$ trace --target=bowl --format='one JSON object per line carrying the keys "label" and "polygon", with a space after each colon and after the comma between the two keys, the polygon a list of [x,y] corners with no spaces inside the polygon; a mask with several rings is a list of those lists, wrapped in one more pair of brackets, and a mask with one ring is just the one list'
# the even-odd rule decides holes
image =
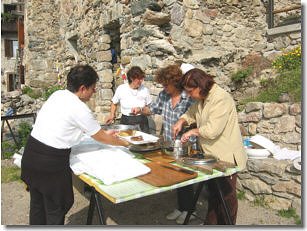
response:
{"label": "bowl", "polygon": [[260,159],[267,158],[271,153],[270,154],[269,150],[265,149],[259,149],[251,148],[247,148],[245,149],[247,154],[249,158],[256,159]]}

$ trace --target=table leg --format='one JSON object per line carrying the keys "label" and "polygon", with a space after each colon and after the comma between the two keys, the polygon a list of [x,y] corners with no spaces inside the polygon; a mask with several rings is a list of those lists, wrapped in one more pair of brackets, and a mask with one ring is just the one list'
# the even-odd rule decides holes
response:
{"label": "table leg", "polygon": [[6,122],[10,131],[11,134],[17,147],[18,147],[18,143],[13,132],[9,123],[7,119]]}
{"label": "table leg", "polygon": [[101,198],[99,192],[98,194],[94,187],[91,187],[91,194],[89,207],[87,219],[87,225],[91,225],[92,223],[94,210],[96,206],[97,207],[98,215],[100,223],[101,224],[106,225],[106,220],[105,222],[103,211]]}
{"label": "table leg", "polygon": [[190,211],[189,210],[187,215],[188,216],[186,216],[183,224],[186,225],[188,224],[190,218],[196,207],[197,202],[199,198],[200,192],[201,192],[204,185],[204,182],[200,182],[198,185],[197,189],[193,198],[192,207]]}
{"label": "table leg", "polygon": [[233,225],[230,215],[229,209],[224,199],[223,193],[221,189],[220,184],[218,180],[219,179],[214,179],[214,181],[218,190],[218,194],[220,195],[218,195],[221,201],[225,212],[227,217],[228,223],[229,225]]}
{"label": "table leg", "polygon": [[90,225],[92,224],[93,214],[95,207],[95,189],[93,188],[91,188],[91,194],[89,207],[87,219],[87,223],[85,224]]}

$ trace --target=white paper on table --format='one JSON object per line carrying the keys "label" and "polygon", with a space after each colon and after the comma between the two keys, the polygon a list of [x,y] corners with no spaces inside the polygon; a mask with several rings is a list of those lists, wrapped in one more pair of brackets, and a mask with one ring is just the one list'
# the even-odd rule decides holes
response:
{"label": "white paper on table", "polygon": [[128,153],[119,148],[113,148],[111,149],[102,149],[94,151],[71,155],[70,160],[70,166],[74,173],[77,174],[86,173],[95,177],[103,181],[107,185],[120,181],[136,177],[150,172],[150,168],[136,160]]}

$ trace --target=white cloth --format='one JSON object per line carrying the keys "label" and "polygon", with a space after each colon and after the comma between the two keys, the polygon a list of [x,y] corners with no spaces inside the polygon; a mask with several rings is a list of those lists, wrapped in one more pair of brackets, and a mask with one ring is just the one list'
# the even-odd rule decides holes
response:
{"label": "white cloth", "polygon": [[132,155],[123,150],[122,148],[108,145],[104,145],[104,148],[99,150],[88,152],[83,152],[79,153],[80,148],[83,149],[81,144],[77,149],[73,147],[72,152],[70,156],[70,166],[74,173],[77,175],[84,173],[86,173],[97,178],[98,179],[102,180],[104,184],[109,185],[113,183],[143,175],[150,172],[150,168],[145,165],[134,159],[133,159]]}
{"label": "white cloth", "polygon": [[124,115],[129,116],[133,107],[143,107],[148,105],[151,103],[152,99],[149,91],[148,88],[143,85],[142,85],[137,89],[133,89],[128,85],[130,84],[126,83],[119,86],[118,87],[112,99],[112,103],[116,104],[120,103],[121,107],[121,113]]}
{"label": "white cloth", "polygon": [[43,143],[52,147],[60,149],[65,149],[70,148],[78,143],[84,133],[91,136],[97,133],[102,128],[94,117],[91,111],[86,104],[79,99],[75,94],[67,90],[58,90],[49,97],[40,110],[38,114],[32,131],[31,136]]}
{"label": "white cloth", "polygon": [[191,71],[189,70],[196,68],[192,65],[187,63],[182,63],[180,68],[181,68],[183,74],[187,73],[189,71]]}
{"label": "white cloth", "polygon": [[250,142],[254,143],[268,150],[273,154],[273,158],[280,160],[287,159],[293,160],[299,157],[301,157],[301,151],[294,150],[290,150],[286,148],[281,148],[277,145],[275,145],[272,141],[265,137],[258,134],[250,138]]}

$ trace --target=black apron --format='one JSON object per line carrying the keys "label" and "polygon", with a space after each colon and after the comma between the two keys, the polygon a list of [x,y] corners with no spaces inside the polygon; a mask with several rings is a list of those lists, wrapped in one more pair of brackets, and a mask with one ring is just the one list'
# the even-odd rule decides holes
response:
{"label": "black apron", "polygon": [[70,209],[74,201],[71,171],[69,163],[69,156],[72,149],[58,149],[44,144],[34,138],[30,135],[23,154],[21,164],[21,179],[26,183],[29,188],[35,188],[41,193],[50,198],[66,212]]}
{"label": "black apron", "polygon": [[140,125],[140,128],[142,132],[149,133],[149,125],[147,116],[143,115],[131,116],[122,115],[120,122],[121,124],[128,125]]}

